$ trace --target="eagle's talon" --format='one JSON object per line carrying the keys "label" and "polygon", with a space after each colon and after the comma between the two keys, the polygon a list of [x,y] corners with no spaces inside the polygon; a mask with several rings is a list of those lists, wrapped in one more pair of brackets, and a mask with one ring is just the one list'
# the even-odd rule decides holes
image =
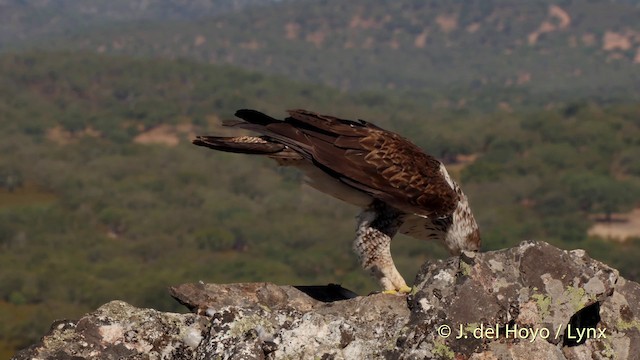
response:
{"label": "eagle's talon", "polygon": [[397,289],[385,290],[380,293],[386,294],[401,295],[403,295],[411,293],[412,289],[411,287],[404,285],[406,286],[403,286],[399,289]]}

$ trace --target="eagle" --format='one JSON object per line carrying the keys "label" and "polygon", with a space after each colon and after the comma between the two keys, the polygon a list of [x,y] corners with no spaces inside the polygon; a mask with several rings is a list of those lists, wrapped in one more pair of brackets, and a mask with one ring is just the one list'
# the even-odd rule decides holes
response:
{"label": "eagle", "polygon": [[396,268],[391,255],[391,240],[398,232],[419,239],[434,240],[442,244],[453,256],[465,251],[478,251],[481,243],[479,228],[470,208],[468,200],[458,184],[451,178],[443,164],[400,135],[363,120],[353,121],[299,109],[287,111],[290,116],[281,121],[256,110],[242,109],[234,113],[239,120],[226,121],[224,125],[253,131],[261,135],[232,137],[210,136],[198,136],[193,140],[193,144],[227,152],[266,156],[282,166],[292,166],[301,170],[307,184],[318,190],[362,209],[357,218],[356,236],[353,247],[362,267],[378,281],[384,293],[409,293],[411,289]]}

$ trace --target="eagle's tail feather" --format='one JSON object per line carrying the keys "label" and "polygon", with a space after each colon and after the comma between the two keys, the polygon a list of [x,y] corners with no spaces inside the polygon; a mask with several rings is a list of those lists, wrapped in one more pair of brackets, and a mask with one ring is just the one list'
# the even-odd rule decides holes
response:
{"label": "eagle's tail feather", "polygon": [[226,127],[235,127],[260,133],[267,133],[266,129],[268,125],[276,123],[282,123],[282,121],[273,118],[259,111],[248,109],[243,109],[236,111],[235,116],[243,120],[226,120],[221,124]]}
{"label": "eagle's tail feather", "polygon": [[250,136],[228,137],[206,136],[197,136],[195,140],[193,140],[193,144],[208,147],[217,150],[234,153],[255,154],[269,155],[277,153],[285,149],[284,145],[271,141],[265,136]]}
{"label": "eagle's tail feather", "polygon": [[249,123],[259,125],[265,126],[272,123],[283,122],[280,120],[278,120],[258,111],[250,109],[243,109],[236,111],[235,116]]}

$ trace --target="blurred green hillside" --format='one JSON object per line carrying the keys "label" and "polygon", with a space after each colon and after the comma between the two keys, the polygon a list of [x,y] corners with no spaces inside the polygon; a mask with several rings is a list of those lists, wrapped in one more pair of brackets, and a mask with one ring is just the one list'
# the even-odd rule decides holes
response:
{"label": "blurred green hillside", "polygon": [[403,90],[418,101],[425,91],[449,94],[439,105],[449,107],[476,106],[481,96],[483,105],[492,106],[545,105],[559,101],[593,98],[611,101],[640,96],[640,8],[637,2],[604,0],[588,1],[532,1],[500,0],[447,2],[432,0],[371,1],[367,0],[300,0],[277,2],[262,6],[249,6],[240,11],[216,14],[194,5],[202,14],[196,21],[194,8],[183,9],[192,17],[156,16],[141,20],[136,11],[125,12],[122,6],[112,5],[114,13],[125,13],[117,24],[86,20],[86,26],[61,33],[46,33],[19,41],[7,41],[6,49],[52,48],[78,49],[92,52],[169,59],[187,58],[206,63],[230,64],[310,82],[326,84],[345,90]]}
{"label": "blurred green hillside", "polygon": [[36,39],[46,38],[52,36],[63,36],[90,28],[118,26],[124,23],[139,22],[160,22],[170,20],[192,20],[233,13],[251,7],[272,4],[278,0],[198,0],[183,1],[161,0],[130,1],[126,0],[96,0],[79,2],[74,0],[1,0],[0,5],[0,49],[13,45],[27,43]]}
{"label": "blurred green hillside", "polygon": [[[165,294],[167,285],[201,280],[212,282],[262,281],[298,284],[340,283],[364,294],[377,288],[360,268],[351,251],[356,209],[301,185],[299,173],[278,167],[265,159],[210,151],[190,145],[193,134],[226,132],[218,125],[238,108],[257,108],[282,117],[284,108],[304,107],[348,118],[363,118],[401,133],[446,162],[463,185],[481,225],[485,250],[501,248],[531,238],[548,241],[565,248],[586,248],[592,256],[620,269],[624,277],[640,279],[636,260],[640,254],[640,240],[615,245],[586,236],[590,214],[629,210],[640,199],[640,104],[626,103],[605,106],[589,102],[573,102],[546,110],[486,113],[435,108],[427,102],[416,102],[391,93],[345,93],[330,88],[218,66],[183,61],[141,60],[77,53],[36,53],[0,57],[0,295],[0,343],[9,352],[35,341],[55,318],[74,317],[112,299],[123,299],[133,304],[177,311],[180,307]],[[425,259],[447,256],[437,245],[401,237],[394,241],[393,253],[401,271],[410,280]]]}

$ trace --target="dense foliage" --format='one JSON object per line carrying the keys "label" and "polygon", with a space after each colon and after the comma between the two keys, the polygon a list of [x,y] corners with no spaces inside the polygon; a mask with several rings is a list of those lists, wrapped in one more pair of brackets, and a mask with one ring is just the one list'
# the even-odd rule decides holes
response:
{"label": "dense foliage", "polygon": [[[230,118],[236,108],[253,107],[281,116],[286,108],[304,107],[348,118],[361,117],[404,134],[428,151],[448,162],[455,176],[461,180],[481,225],[486,250],[513,245],[526,238],[545,240],[565,248],[586,248],[594,257],[620,269],[625,277],[640,279],[636,262],[640,254],[640,240],[615,245],[586,236],[590,214],[626,210],[639,202],[640,108],[637,104],[604,106],[588,102],[569,103],[546,110],[482,114],[466,110],[440,110],[426,102],[415,102],[391,93],[346,94],[326,87],[298,83],[227,67],[217,67],[185,62],[137,60],[73,53],[35,53],[0,57],[0,309],[0,344],[8,348],[23,346],[35,340],[55,318],[74,317],[116,297],[137,305],[178,310],[164,289],[172,284],[202,280],[213,282],[264,281],[299,284],[338,283],[364,293],[377,288],[360,268],[350,250],[356,209],[302,186],[298,172],[277,167],[268,160],[209,151],[188,144],[193,133],[220,133],[220,118]],[[408,281],[425,259],[447,255],[436,245],[400,237],[393,244],[394,257]],[[179,142],[176,146],[139,143],[139,135],[163,124]],[[461,155],[477,159],[469,164],[459,161]]]}
{"label": "dense foliage", "polygon": [[[225,63],[282,75],[295,79],[327,84],[343,89],[370,90],[402,89],[416,101],[427,98],[451,108],[483,105],[494,109],[498,106],[536,105],[588,98],[611,101],[640,96],[640,28],[638,24],[640,9],[633,1],[524,1],[508,0],[464,1],[407,0],[387,1],[300,0],[274,2],[271,6],[251,7],[240,12],[214,16],[208,11],[200,9],[205,18],[196,21],[170,17],[140,22],[135,8],[120,18],[127,19],[116,26],[94,22],[63,34],[49,33],[8,43],[10,49],[38,47],[76,49],[94,52],[162,58],[188,58],[207,63]],[[118,1],[111,6],[116,14],[127,8]],[[155,14],[153,9],[162,8],[157,0],[149,6],[147,13]],[[192,13],[194,9],[186,8],[184,13]]]}
{"label": "dense foliage", "polygon": [[119,26],[124,23],[135,22],[146,22],[174,20],[191,20],[236,12],[251,6],[269,5],[279,0],[192,0],[187,2],[170,0],[148,0],[141,2],[134,2],[127,0],[94,0],[86,2],[80,2],[73,0],[3,0],[0,4],[0,49],[31,41],[37,39],[47,38],[53,35],[58,36],[97,27]]}

